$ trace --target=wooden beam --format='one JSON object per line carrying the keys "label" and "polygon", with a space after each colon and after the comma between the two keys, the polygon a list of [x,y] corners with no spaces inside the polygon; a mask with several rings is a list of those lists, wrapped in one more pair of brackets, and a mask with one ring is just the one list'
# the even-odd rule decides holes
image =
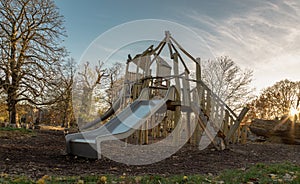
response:
{"label": "wooden beam", "polygon": [[226,134],[225,143],[227,146],[229,143],[229,141],[232,137],[239,127],[241,122],[249,110],[249,108],[245,107],[244,107],[238,117],[235,121],[233,125],[234,126],[231,126],[229,131],[227,135]]}
{"label": "wooden beam", "polygon": [[179,58],[183,65],[186,71],[188,71],[188,74],[190,74],[190,72],[183,59],[180,54],[176,48],[172,43],[171,45],[174,50],[176,54],[177,53]]}
{"label": "wooden beam", "polygon": [[184,49],[183,48],[172,36],[170,36],[170,40],[172,40],[184,54],[190,58],[190,59],[196,63],[197,63],[197,60]]}
{"label": "wooden beam", "polygon": [[199,81],[201,80],[201,71],[202,73],[201,68],[201,59],[200,58],[196,58],[196,62],[197,60],[196,65],[196,80]]}
{"label": "wooden beam", "polygon": [[152,50],[155,52],[159,49],[160,50],[163,48],[166,43],[166,38],[164,38],[155,49]]}
{"label": "wooden beam", "polygon": [[[179,54],[175,53],[174,52],[173,61],[174,75],[177,76],[179,75],[179,68],[178,59],[178,55]],[[181,95],[181,89],[179,77],[175,77],[175,85],[176,89],[179,94],[179,99]]]}
{"label": "wooden beam", "polygon": [[208,120],[206,120],[204,115],[203,112],[197,112],[198,110],[193,106],[192,105],[192,109],[195,114],[196,117],[198,121],[198,123],[200,126],[205,132],[208,137],[215,147],[216,149],[220,150],[221,148],[218,144],[214,139],[215,138],[212,134],[206,127],[207,124],[209,123]]}
{"label": "wooden beam", "polygon": [[[225,109],[227,109],[230,113],[230,114],[234,116],[234,118],[235,118],[239,117],[229,108],[225,102],[220,99],[217,95],[212,92],[211,93],[211,95],[215,97],[220,103],[222,105],[224,105]],[[188,79],[190,81],[195,82],[200,84],[203,89],[204,87],[204,90],[208,90],[211,91],[210,89],[202,80],[198,80]]]}

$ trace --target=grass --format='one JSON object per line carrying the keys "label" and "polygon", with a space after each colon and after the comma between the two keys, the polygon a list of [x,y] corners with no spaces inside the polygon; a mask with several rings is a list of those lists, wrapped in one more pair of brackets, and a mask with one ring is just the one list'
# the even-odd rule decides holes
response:
{"label": "grass", "polygon": [[22,138],[27,137],[36,136],[36,132],[32,131],[34,130],[22,128],[5,127],[0,127],[0,137],[15,138]]}
{"label": "grass", "polygon": [[6,127],[0,127],[0,131],[17,131],[23,133],[31,133],[34,131],[30,129],[20,128]]}
{"label": "grass", "polygon": [[225,171],[218,176],[218,179],[221,180],[226,181],[226,183],[245,183],[249,182],[258,183],[300,183],[300,167],[289,163],[285,163],[283,164],[277,164],[269,165],[261,164],[257,164],[254,166],[245,171],[239,170],[231,170]]}
{"label": "grass", "polygon": [[217,176],[207,175],[192,175],[186,176],[182,175],[178,175],[166,177],[157,175],[153,176],[129,176],[125,175],[117,176],[111,175],[89,176],[50,176],[46,175],[36,181],[25,176],[13,176],[3,173],[0,174],[0,183],[8,183],[6,184],[14,183],[31,184],[35,183],[40,184],[58,184],[62,183],[79,184],[88,184],[86,183],[95,184],[111,184],[167,184],[171,183],[178,184],[191,184],[210,183],[221,184],[223,183],[228,184],[249,183],[247,184],[256,183],[288,183],[295,184],[300,183],[300,167],[289,163],[285,163],[281,164],[275,164],[269,165],[261,164],[257,164],[248,169],[244,170],[238,169],[232,170],[228,170],[221,173]]}

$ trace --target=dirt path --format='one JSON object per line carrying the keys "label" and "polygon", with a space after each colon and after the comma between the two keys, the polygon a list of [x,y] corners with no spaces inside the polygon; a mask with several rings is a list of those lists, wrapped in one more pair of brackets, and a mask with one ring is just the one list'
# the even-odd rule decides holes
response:
{"label": "dirt path", "polygon": [[196,148],[188,145],[183,148],[173,156],[163,161],[154,164],[143,166],[129,166],[106,159],[98,160],[92,160],[65,155],[65,141],[63,133],[59,131],[37,131],[36,136],[30,137],[26,136],[16,137],[13,141],[10,137],[0,136],[0,172],[20,175],[24,174],[33,178],[38,178],[46,174],[51,175],[75,175],[112,174],[121,175],[124,173],[131,175],[156,174],[162,175],[181,174],[205,174],[210,173],[214,174],[226,169],[237,168],[246,169],[250,166],[257,163],[272,163],[291,162],[300,165],[300,145],[290,145],[263,143],[249,143],[245,145],[233,145],[227,150],[221,152],[208,149],[200,151]]}

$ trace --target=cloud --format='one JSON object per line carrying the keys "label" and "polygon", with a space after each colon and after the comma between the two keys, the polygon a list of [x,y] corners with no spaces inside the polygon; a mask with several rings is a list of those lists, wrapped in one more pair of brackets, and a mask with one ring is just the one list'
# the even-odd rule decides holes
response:
{"label": "cloud", "polygon": [[[210,16],[201,14],[195,11],[191,11],[186,17],[194,22],[194,30],[198,32],[207,42],[214,51],[216,55],[228,55],[234,59],[239,65],[254,69],[256,81],[258,81],[264,76],[269,79],[272,79],[272,75],[276,75],[276,71],[268,75],[269,70],[279,70],[284,65],[289,65],[290,69],[286,68],[284,72],[279,72],[281,76],[277,76],[274,78],[292,76],[291,78],[295,80],[295,76],[300,74],[291,68],[296,67],[300,68],[300,62],[295,62],[300,54],[300,18],[299,20],[300,5],[299,1],[294,1],[290,0],[284,1],[278,0],[276,1],[258,1],[255,3],[251,1],[252,4],[248,4],[249,8],[245,11],[236,12],[220,19]],[[233,7],[238,7],[236,3]],[[260,71],[255,73],[255,70]],[[260,88],[264,86],[257,86]]]}

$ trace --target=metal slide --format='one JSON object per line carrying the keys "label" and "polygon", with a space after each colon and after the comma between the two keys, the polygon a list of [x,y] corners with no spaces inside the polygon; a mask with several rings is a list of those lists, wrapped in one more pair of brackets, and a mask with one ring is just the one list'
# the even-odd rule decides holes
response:
{"label": "metal slide", "polygon": [[105,113],[100,117],[94,120],[93,121],[86,124],[82,127],[80,127],[80,130],[85,130],[90,128],[98,124],[103,121],[104,121],[110,117],[115,114],[116,110],[117,112],[121,106],[122,98],[125,93],[126,90],[124,89],[122,89],[119,95],[119,97]]}
{"label": "metal slide", "polygon": [[103,121],[104,121],[114,114],[120,107],[121,105],[121,97],[119,97],[113,105],[99,118],[94,120],[94,121],[88,123],[79,129],[84,130],[90,128],[94,126]]}
{"label": "metal slide", "polygon": [[103,141],[110,140],[123,139],[128,137],[138,129],[141,125],[145,123],[148,117],[149,117],[159,110],[165,105],[168,100],[174,100],[176,88],[173,86],[169,88],[169,89],[164,99],[156,100],[145,100],[148,95],[149,97],[149,89],[144,89],[141,94],[138,100],[135,101],[107,123],[104,125],[94,130],[78,133],[66,135],[67,153],[89,158],[101,158],[101,150],[100,143]]}

